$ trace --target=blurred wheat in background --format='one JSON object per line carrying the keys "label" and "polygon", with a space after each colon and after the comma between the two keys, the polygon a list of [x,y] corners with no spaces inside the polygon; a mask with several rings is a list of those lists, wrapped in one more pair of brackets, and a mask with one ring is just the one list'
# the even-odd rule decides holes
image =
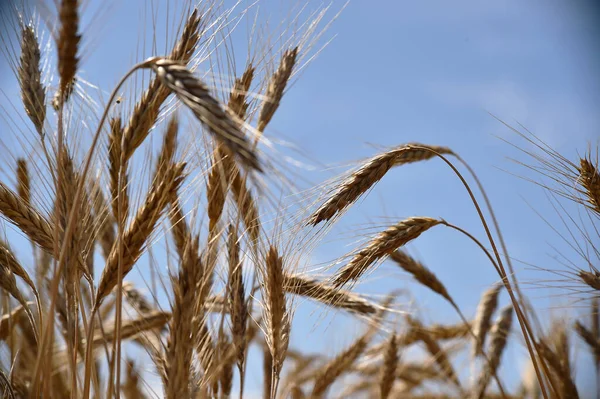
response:
{"label": "blurred wheat in background", "polygon": [[[555,183],[545,187],[560,213],[565,201],[578,207],[574,217],[564,211],[563,235],[584,261],[560,269],[558,288],[578,290],[582,304],[574,321],[533,305],[518,275],[491,203],[476,173],[454,148],[409,140],[379,151],[335,179],[303,189],[296,180],[295,168],[301,163],[286,153],[286,143],[269,127],[296,78],[324,47],[323,36],[345,6],[291,7],[287,20],[264,24],[257,5],[225,7],[220,1],[169,2],[167,16],[152,17],[152,31],[142,36],[127,71],[113,79],[114,87],[97,87],[93,75],[81,71],[94,40],[83,22],[88,2],[74,0],[34,3],[15,1],[3,11],[2,52],[19,85],[20,97],[9,101],[27,117],[0,134],[3,151],[16,142],[2,159],[0,190],[0,285],[2,297],[0,384],[4,398],[201,398],[256,397],[256,388],[248,389],[249,371],[263,379],[258,385],[264,398],[374,397],[379,398],[584,398],[575,378],[574,347],[589,353],[600,368],[599,264],[600,174],[597,143],[584,150],[579,158],[568,159],[523,129],[515,132],[535,149],[525,151],[527,166]],[[311,254],[331,237],[328,233],[347,211],[376,190],[380,182],[416,163],[433,162],[464,193],[479,226],[474,232],[460,226],[461,215],[387,217],[384,224],[353,232],[362,238],[345,254],[321,267],[311,264]],[[479,303],[462,310],[455,293],[432,268],[406,251],[406,245],[442,228],[469,241],[497,274],[496,283],[482,290]],[[316,354],[291,342],[295,313],[309,302],[320,303],[320,313],[347,313],[360,327],[355,337],[333,322],[329,327],[344,345],[336,352]],[[407,292],[396,288],[375,296],[363,294],[359,283],[381,268],[402,271],[453,311],[454,323],[432,321],[406,300]],[[514,368],[500,368],[509,345],[519,345],[530,369],[515,383]],[[248,24],[246,54],[233,53],[231,44],[241,20]],[[405,187],[406,194],[420,196],[419,187]],[[5,107],[3,121],[13,121]],[[422,178],[422,185],[437,184]]]}

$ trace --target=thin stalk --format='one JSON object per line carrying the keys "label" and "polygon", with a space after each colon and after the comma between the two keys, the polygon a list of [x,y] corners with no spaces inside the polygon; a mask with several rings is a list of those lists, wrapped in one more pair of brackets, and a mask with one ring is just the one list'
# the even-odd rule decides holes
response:
{"label": "thin stalk", "polygon": [[[501,258],[490,230],[482,211],[470,187],[462,175],[452,163],[445,157],[436,151],[426,147],[416,147],[433,153],[443,160],[454,172],[460,179],[467,191],[475,207],[491,245],[497,261],[500,276],[508,292],[516,312],[523,335],[539,382],[544,399],[549,399],[539,367],[535,354],[539,352],[529,323],[521,311],[519,303],[515,296],[510,282],[507,278],[502,262]],[[546,375],[550,375],[545,363],[542,359],[541,363]],[[551,379],[549,377],[550,384],[555,392],[558,392]],[[534,354],[534,352],[531,340],[536,350]]]}

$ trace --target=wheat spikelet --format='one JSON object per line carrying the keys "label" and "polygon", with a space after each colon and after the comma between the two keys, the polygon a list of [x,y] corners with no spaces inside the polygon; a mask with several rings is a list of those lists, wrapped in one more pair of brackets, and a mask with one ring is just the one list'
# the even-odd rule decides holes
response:
{"label": "wheat spikelet", "polygon": [[28,169],[26,160],[21,158],[17,160],[17,168],[16,172],[18,185],[17,190],[19,196],[24,202],[29,203],[31,202],[31,186],[30,177]]}
{"label": "wheat spikelet", "polygon": [[433,337],[429,335],[427,329],[423,328],[420,322],[407,315],[407,321],[411,327],[411,331],[422,341],[428,351],[432,356],[435,362],[439,367],[442,372],[457,388],[462,389],[461,385],[448,356],[446,352]]}
{"label": "wheat spikelet", "polygon": [[283,289],[284,282],[283,271],[283,260],[274,246],[271,245],[265,259],[266,267],[266,273],[264,285],[264,291],[266,299],[264,306],[264,313],[263,318],[265,321],[266,331],[266,335],[265,339],[271,352],[273,365],[273,375],[275,380],[277,380],[286,355],[289,341],[290,322],[286,307],[285,295]]}
{"label": "wheat spikelet", "polygon": [[228,261],[229,265],[228,280],[228,305],[231,321],[231,331],[233,344],[237,350],[237,360],[241,375],[244,364],[245,356],[248,309],[245,297],[245,290],[244,286],[242,264],[239,253],[240,253],[237,231],[234,226],[230,226],[228,234]]}
{"label": "wheat spikelet", "polygon": [[[120,337],[122,340],[131,339],[144,332],[162,328],[171,319],[171,313],[169,312],[154,311],[154,312],[141,316],[135,319],[129,319],[123,320],[120,332]],[[105,323],[103,327],[94,331],[93,340],[93,345],[96,346],[106,342],[109,343],[115,338],[114,321],[109,321]]]}
{"label": "wheat spikelet", "polygon": [[157,75],[162,83],[169,89],[174,92],[181,101],[187,106],[214,137],[219,142],[226,146],[241,162],[246,168],[262,171],[258,157],[250,142],[241,129],[241,125],[209,92],[205,84],[197,78],[184,66],[178,62],[163,58],[152,59],[149,65]]}
{"label": "wheat spikelet", "polygon": [[473,332],[476,338],[473,343],[473,347],[472,356],[474,357],[483,353],[483,348],[487,334],[491,327],[491,318],[497,307],[498,303],[498,297],[503,286],[501,283],[497,283],[484,292],[477,308],[473,329]]}
{"label": "wheat spikelet", "polygon": [[577,321],[574,326],[574,328],[577,333],[584,341],[588,345],[590,350],[593,354],[596,361],[600,358],[600,340],[595,336],[593,332],[586,328],[581,322]]}
{"label": "wheat spikelet", "polygon": [[336,188],[335,192],[324,204],[320,206],[310,218],[307,224],[314,226],[323,221],[327,221],[334,217],[337,213],[340,213],[357,200],[385,175],[392,167],[415,162],[427,160],[433,158],[435,154],[419,147],[425,147],[441,154],[452,154],[453,152],[449,148],[419,144],[405,144],[389,151],[378,155],[372,158],[349,176]]}
{"label": "wheat spikelet", "polygon": [[391,253],[390,258],[400,266],[404,270],[409,273],[419,282],[423,285],[429,288],[443,297],[451,303],[454,303],[442,282],[422,263],[416,260],[404,251],[400,250],[397,250]]}
{"label": "wheat spikelet", "polygon": [[412,217],[402,221],[380,233],[355,255],[348,264],[338,271],[334,280],[334,286],[340,287],[349,282],[358,280],[368,269],[371,264],[384,257],[390,254],[398,248],[404,245],[429,229],[441,223],[439,220],[426,217]]}
{"label": "wheat spikelet", "polygon": [[[165,175],[164,180],[154,185],[149,192],[144,204],[138,211],[131,225],[124,234],[123,241],[123,264],[122,262],[123,277],[131,270],[134,264],[141,254],[144,245],[153,231],[156,224],[160,218],[167,204],[177,190],[182,181],[185,164],[178,164],[169,169],[169,173]],[[114,246],[112,251],[107,261],[101,277],[97,292],[95,301],[97,305],[107,296],[117,283],[117,277],[119,258],[119,253],[118,246]]]}
{"label": "wheat spikelet", "polygon": [[229,110],[240,119],[244,120],[246,116],[248,107],[249,105],[246,100],[254,75],[255,69],[252,64],[248,64],[241,78],[236,79],[236,80],[230,94],[229,100],[227,105]]}
{"label": "wheat spikelet", "polygon": [[567,398],[578,399],[579,395],[569,369],[565,366],[564,359],[558,354],[552,351],[548,345],[544,342],[539,342],[538,345],[540,354],[544,357],[551,369],[554,376],[560,385],[560,397]]}
{"label": "wheat spikelet", "polygon": [[481,399],[484,395],[491,378],[496,372],[501,360],[502,355],[507,342],[508,335],[511,329],[513,313],[512,306],[509,305],[500,310],[500,313],[490,332],[490,341],[488,353],[489,361],[485,364],[484,369],[478,378],[473,393],[473,397]]}
{"label": "wheat spikelet", "polygon": [[322,282],[299,275],[286,275],[284,281],[284,291],[293,294],[308,297],[326,305],[356,313],[362,315],[374,315],[378,310],[376,306],[359,296],[350,292],[334,288]]}
{"label": "wheat spikelet", "polygon": [[34,242],[47,252],[52,253],[54,249],[53,236],[53,230],[49,222],[37,211],[29,204],[20,199],[15,193],[0,182],[0,213],[7,219],[18,227]]}
{"label": "wheat spikelet", "polygon": [[395,334],[392,333],[388,341],[384,355],[383,366],[380,379],[380,397],[384,399],[388,398],[393,387],[396,376],[396,371],[399,361],[397,340]]}
{"label": "wheat spikelet", "polygon": [[168,168],[174,161],[175,154],[177,149],[177,135],[179,128],[179,122],[177,117],[173,116],[169,121],[166,129],[161,148],[156,164],[156,169],[152,181],[161,181]]}
{"label": "wheat spikelet", "polygon": [[[152,127],[156,122],[159,114],[160,108],[170,94],[169,90],[161,84],[160,79],[156,78],[151,81],[148,88],[143,94],[140,100],[135,106],[128,123],[124,130],[124,151],[127,159],[131,158],[134,152],[142,143],[148,135]],[[178,42],[173,49],[169,57],[170,59],[180,61],[184,63],[189,62],[192,57],[198,43],[200,36],[200,17],[196,8],[194,9],[188,18],[185,24]]]}
{"label": "wheat spikelet", "polygon": [[59,9],[59,15],[60,27],[57,46],[58,48],[58,70],[60,78],[60,89],[63,104],[67,98],[66,94],[69,86],[73,84],[78,65],[78,61],[77,52],[80,40],[78,33],[79,18],[78,13],[78,0],[62,0]]}
{"label": "wheat spikelet", "polygon": [[296,47],[290,50],[286,50],[283,54],[279,67],[272,76],[267,87],[264,101],[258,118],[257,129],[259,132],[263,132],[265,128],[272,118],[280,104],[282,98],[288,81],[290,78],[295,65],[298,52],[298,48]]}
{"label": "wheat spikelet", "polygon": [[[126,220],[129,208],[128,184],[127,167],[127,163],[124,158],[122,145],[123,141],[123,129],[121,120],[118,116],[110,120],[109,148],[108,152],[109,156],[109,167],[110,185],[112,200],[111,202],[112,206],[114,219],[118,221],[119,208],[123,214],[121,216],[121,224]],[[122,175],[123,182],[118,183]],[[120,192],[120,186],[122,191]]]}
{"label": "wheat spikelet", "polygon": [[582,281],[593,289],[596,290],[600,290],[600,275],[597,271],[593,273],[588,271],[582,270],[578,270],[578,275]]}
{"label": "wheat spikelet", "polygon": [[26,298],[23,294],[19,289],[16,283],[14,275],[4,261],[0,255],[0,287],[17,300],[24,310],[28,317],[32,327],[37,336],[36,323]]}
{"label": "wheat spikelet", "polygon": [[0,239],[0,263],[4,264],[11,272],[22,279],[33,291],[37,295],[37,290],[35,285],[33,281],[30,277],[28,272],[21,265],[11,250],[7,243]]}
{"label": "wheat spikelet", "polygon": [[18,70],[18,78],[21,90],[21,96],[25,110],[37,131],[41,136],[43,133],[43,128],[46,112],[46,92],[45,88],[41,82],[40,49],[36,34],[32,26],[23,26],[21,33],[21,51],[20,62]]}
{"label": "wheat spikelet", "polygon": [[231,183],[231,189],[239,211],[241,214],[249,236],[252,242],[256,242],[259,236],[261,226],[259,217],[258,208],[252,195],[238,169],[233,174],[234,176]]}
{"label": "wheat spikelet", "polygon": [[379,326],[375,324],[370,327],[366,333],[361,336],[349,347],[327,363],[317,372],[311,397],[315,398],[319,398],[323,397],[328,389],[335,380],[340,377],[343,373],[348,371],[352,365],[364,351]]}
{"label": "wheat spikelet", "polygon": [[[221,361],[223,365],[219,380],[220,388],[220,393],[221,397],[226,398],[230,398],[233,385],[233,369],[235,362],[235,357],[231,356],[230,357],[224,356],[221,356]],[[221,341],[220,345],[221,347],[220,353],[225,356],[229,350],[232,349],[234,353],[238,351],[231,345],[233,345],[225,336]]]}
{"label": "wheat spikelet", "polygon": [[580,166],[578,169],[580,174],[579,179],[580,184],[583,186],[589,207],[599,215],[600,215],[600,173],[598,169],[598,164],[594,165],[590,159],[582,158],[580,160]]}

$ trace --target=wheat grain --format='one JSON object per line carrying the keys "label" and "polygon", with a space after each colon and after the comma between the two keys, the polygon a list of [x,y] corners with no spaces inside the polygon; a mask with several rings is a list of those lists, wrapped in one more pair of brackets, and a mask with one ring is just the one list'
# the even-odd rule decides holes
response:
{"label": "wheat grain", "polygon": [[18,71],[18,78],[21,90],[21,96],[25,110],[28,116],[39,134],[43,136],[43,129],[46,112],[46,92],[45,88],[41,82],[40,49],[38,39],[32,26],[23,26],[21,33],[21,50],[20,63]]}
{"label": "wheat grain", "polygon": [[477,355],[482,354],[487,334],[491,327],[491,318],[497,307],[498,303],[498,297],[503,286],[501,283],[497,283],[484,292],[477,308],[473,329],[475,339],[473,343],[473,347],[472,356],[475,357]]}

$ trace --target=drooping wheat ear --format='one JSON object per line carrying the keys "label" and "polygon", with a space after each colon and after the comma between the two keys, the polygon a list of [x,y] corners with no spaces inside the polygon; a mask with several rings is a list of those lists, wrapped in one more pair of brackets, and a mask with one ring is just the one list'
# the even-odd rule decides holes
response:
{"label": "drooping wheat ear", "polygon": [[287,312],[285,296],[283,289],[284,284],[283,269],[284,267],[283,260],[274,246],[271,245],[265,259],[266,269],[266,273],[264,287],[265,300],[263,317],[266,329],[265,339],[273,357],[273,373],[274,381],[277,381],[285,358],[289,342],[290,324],[289,314]]}
{"label": "drooping wheat ear", "polygon": [[[123,277],[130,271],[142,252],[144,245],[152,233],[166,206],[182,182],[185,164],[177,164],[172,166],[162,182],[153,185],[144,203],[137,213],[131,225],[124,234],[123,241],[123,257],[122,262]],[[115,286],[117,282],[119,255],[118,245],[115,245],[107,261],[101,277],[95,301],[97,307]]]}
{"label": "drooping wheat ear", "polygon": [[366,348],[371,339],[379,327],[378,323],[375,323],[369,327],[366,333],[361,336],[349,347],[327,363],[317,371],[311,397],[314,398],[320,398],[324,397],[329,387],[344,373],[350,371],[350,368]]}
{"label": "drooping wheat ear", "polygon": [[[142,143],[148,135],[152,127],[156,122],[159,115],[160,108],[170,94],[170,90],[165,87],[158,78],[153,78],[150,83],[147,90],[143,94],[140,100],[135,106],[128,123],[124,130],[124,148],[126,159],[130,159],[134,152]],[[184,63],[188,63],[192,57],[197,46],[200,36],[200,16],[195,8],[188,18],[182,31],[180,38],[170,54],[169,58]]]}
{"label": "drooping wheat ear", "polygon": [[418,261],[402,250],[395,250],[389,257],[404,270],[409,273],[420,283],[440,295],[451,303],[454,303],[446,288],[433,272],[426,267],[423,263]]}
{"label": "drooping wheat ear", "polygon": [[53,229],[44,216],[43,216],[29,204],[20,199],[15,193],[0,182],[0,212],[3,216],[14,224],[34,242],[47,252],[52,253],[54,249],[53,236]]}
{"label": "drooping wheat ear", "polygon": [[233,344],[237,351],[237,360],[239,369],[241,374],[244,366],[246,345],[246,336],[248,312],[248,308],[245,297],[245,293],[242,264],[240,257],[239,239],[236,228],[230,225],[228,235],[228,261],[229,265],[228,280],[228,305],[231,321],[231,331]]}
{"label": "drooping wheat ear", "polygon": [[593,332],[586,327],[580,322],[576,320],[574,327],[576,332],[584,341],[589,347],[590,351],[594,356],[596,363],[600,362],[600,340],[595,336]]}
{"label": "drooping wheat ear", "polygon": [[415,143],[402,145],[382,154],[377,155],[369,160],[345,179],[341,183],[335,190],[334,194],[323,204],[314,213],[309,219],[307,225],[316,225],[321,222],[330,220],[337,214],[342,212],[359,198],[375,184],[393,167],[415,162],[427,160],[435,157],[435,154],[418,147],[425,147],[433,150],[441,154],[453,154],[452,150],[446,147],[431,146]]}
{"label": "drooping wheat ear", "polygon": [[[126,220],[128,214],[129,206],[128,186],[127,163],[122,163],[124,160],[122,144],[123,142],[123,129],[122,122],[120,117],[115,117],[110,120],[110,133],[108,143],[110,186],[112,199],[111,202],[114,220],[118,220],[118,216],[119,206],[121,206],[122,212],[122,223]],[[120,173],[122,168],[124,168],[122,175],[124,180],[121,186],[119,186]],[[119,187],[122,187],[122,191],[119,193]]]}
{"label": "drooping wheat ear", "polygon": [[126,377],[124,382],[121,387],[121,391],[125,399],[143,399],[146,397],[143,393],[142,387],[140,385],[140,375],[135,363],[132,359],[127,359],[126,364]]}
{"label": "drooping wheat ear", "polygon": [[500,363],[503,352],[506,346],[508,335],[512,326],[513,312],[512,306],[509,305],[500,310],[500,313],[490,332],[490,341],[488,353],[489,361],[485,365],[477,381],[473,391],[473,397],[481,399],[484,395],[491,378],[496,372]]}
{"label": "drooping wheat ear", "polygon": [[550,367],[556,380],[559,384],[560,394],[560,398],[567,398],[578,399],[579,397],[577,389],[571,375],[571,370],[566,366],[563,358],[558,354],[552,351],[552,350],[546,342],[540,341],[542,342],[538,342],[538,350]]}
{"label": "drooping wheat ear", "polygon": [[498,297],[503,286],[501,283],[497,283],[484,292],[478,305],[474,322],[473,331],[476,339],[474,340],[473,345],[472,357],[482,354],[487,334],[491,327],[491,319],[498,305]]}
{"label": "drooping wheat ear", "polygon": [[380,397],[383,399],[387,399],[391,393],[396,377],[396,371],[399,361],[397,340],[396,335],[392,333],[389,339],[384,353],[383,366],[380,381]]}
{"label": "drooping wheat ear", "polygon": [[267,87],[264,100],[259,115],[257,125],[257,130],[262,133],[272,118],[280,104],[284,91],[289,80],[296,62],[298,51],[298,47],[292,48],[294,49],[287,50],[283,53],[279,67],[272,76]]}
{"label": "drooping wheat ear", "polygon": [[[190,384],[192,357],[194,347],[190,342],[193,332],[192,321],[195,311],[196,298],[203,268],[198,253],[198,240],[190,236],[185,239],[183,255],[180,260],[179,275],[173,280],[173,293],[174,297],[170,331],[167,348],[167,375],[166,398],[173,399],[190,396],[189,388]],[[180,224],[185,222],[180,220]]]}
{"label": "drooping wheat ear", "polygon": [[334,286],[339,288],[349,282],[358,280],[368,269],[373,263],[393,253],[397,248],[401,247],[410,241],[417,238],[421,234],[431,228],[441,223],[439,220],[427,217],[412,217],[401,221],[380,233],[367,243],[368,244],[354,256],[349,263],[338,271],[334,280]]}
{"label": "drooping wheat ear", "polygon": [[46,112],[46,92],[45,88],[41,82],[40,51],[39,43],[33,27],[31,26],[23,26],[21,34],[21,49],[20,64],[18,70],[18,78],[21,90],[21,96],[25,110],[37,131],[41,136],[43,133],[43,128]]}
{"label": "drooping wheat ear", "polygon": [[60,85],[59,89],[62,94],[62,104],[67,100],[65,94],[68,90],[69,86],[73,84],[78,66],[78,61],[77,52],[80,40],[78,32],[79,19],[78,12],[78,0],[62,0],[60,5],[59,14],[60,27],[57,45],[58,49],[58,70],[60,78]]}
{"label": "drooping wheat ear", "polygon": [[376,305],[351,292],[338,289],[313,279],[299,275],[286,275],[284,279],[284,291],[288,293],[307,297],[329,306],[339,309],[343,309],[354,313],[367,316],[375,314],[378,310]]}
{"label": "drooping wheat ear", "polygon": [[440,345],[428,332],[419,321],[408,316],[406,318],[413,334],[415,334],[424,345],[427,350],[431,355],[443,374],[460,390],[462,390],[461,384],[455,372],[447,353]]}
{"label": "drooping wheat ear", "polygon": [[20,197],[24,202],[29,204],[31,201],[31,186],[30,177],[27,165],[27,161],[21,158],[17,160],[17,168],[16,172],[18,185],[17,190]]}
{"label": "drooping wheat ear", "polygon": [[580,161],[579,174],[580,172],[579,181],[584,190],[583,191],[587,198],[588,207],[599,215],[600,215],[600,174],[597,163],[596,165],[589,159],[585,158],[581,158]]}
{"label": "drooping wheat ear", "polygon": [[0,341],[5,341],[11,332],[13,328],[17,325],[17,321],[24,309],[24,308],[21,304],[13,309],[10,313],[3,315],[0,319]]}
{"label": "drooping wheat ear", "polygon": [[578,275],[581,280],[586,284],[595,290],[600,290],[600,275],[597,271],[593,272],[594,273],[584,270],[578,270]]}
{"label": "drooping wheat ear", "polygon": [[186,67],[179,62],[163,58],[157,58],[148,64],[159,78],[161,82],[179,98],[194,114],[197,118],[216,140],[226,146],[239,160],[244,166],[251,170],[262,171],[257,153],[241,128],[241,122],[234,116],[214,97],[210,93],[206,85],[192,74]]}

